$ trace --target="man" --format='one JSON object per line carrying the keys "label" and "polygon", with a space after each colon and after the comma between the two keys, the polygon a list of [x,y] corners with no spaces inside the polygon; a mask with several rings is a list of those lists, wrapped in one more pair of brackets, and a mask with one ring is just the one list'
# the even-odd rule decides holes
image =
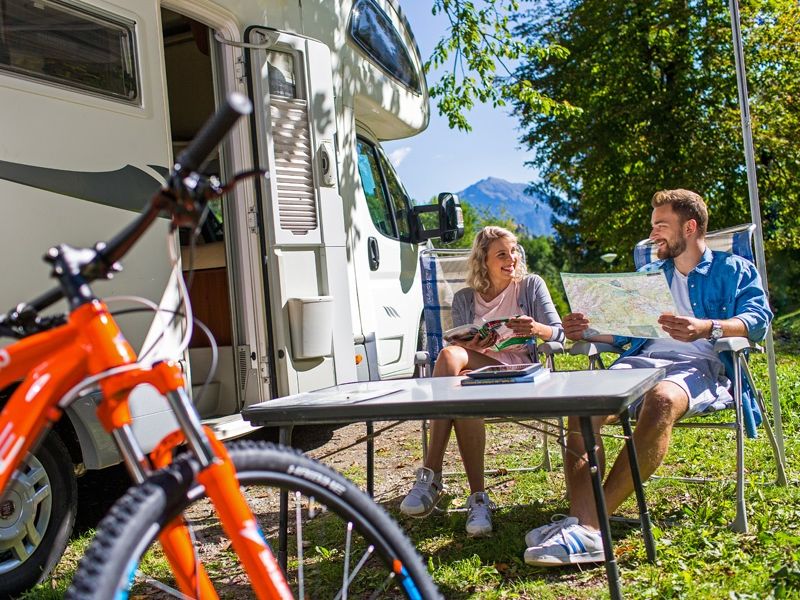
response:
{"label": "man", "polygon": [[[722,337],[746,337],[755,342],[763,339],[772,316],[757,270],[753,264],[737,256],[710,250],[705,243],[708,215],[705,203],[699,195],[687,190],[678,189],[657,192],[652,199],[652,229],[650,237],[656,244],[659,261],[643,268],[664,271],[677,309],[678,315],[664,314],[658,320],[669,339],[642,339],[613,336],[595,336],[591,340],[631,346],[610,368],[664,367],[666,377],[632,406],[638,418],[634,436],[642,479],[647,479],[661,463],[668,449],[673,426],[679,419],[703,412],[710,404],[732,401],[725,372],[733,373],[729,357],[719,358],[713,349],[714,342]],[[532,530],[526,536],[525,562],[538,566],[557,566],[602,561],[604,556],[597,512],[594,504],[583,440],[577,417],[569,418],[565,474],[571,499],[570,515],[558,521]],[[608,513],[612,514],[633,491],[627,452],[623,451],[618,456],[604,484]],[[590,323],[590,316],[573,312],[562,320],[566,337],[575,341],[581,340]],[[614,417],[593,418],[595,433],[605,424],[615,421]],[[602,445],[598,457],[604,469]],[[744,402],[752,401],[749,393]]]}

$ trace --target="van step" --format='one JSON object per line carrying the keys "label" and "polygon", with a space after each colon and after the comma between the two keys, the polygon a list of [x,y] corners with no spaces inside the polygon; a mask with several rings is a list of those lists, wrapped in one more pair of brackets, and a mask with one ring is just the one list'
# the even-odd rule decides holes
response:
{"label": "van step", "polygon": [[217,437],[222,440],[230,439],[242,436],[253,432],[261,428],[259,426],[254,426],[249,422],[244,420],[240,414],[226,416],[208,419],[203,419],[202,423],[212,429]]}

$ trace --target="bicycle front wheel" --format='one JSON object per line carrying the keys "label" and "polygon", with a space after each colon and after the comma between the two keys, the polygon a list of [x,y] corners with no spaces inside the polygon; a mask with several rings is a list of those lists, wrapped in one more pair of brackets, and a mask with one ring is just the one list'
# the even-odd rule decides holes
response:
{"label": "bicycle front wheel", "polygon": [[[288,491],[289,527],[286,578],[297,598],[441,598],[417,552],[396,523],[362,491],[336,472],[292,449],[263,442],[242,441],[227,445],[237,476],[260,527],[271,547],[276,550],[279,531],[279,491]],[[147,593],[148,599],[163,590],[165,597],[174,597],[176,587],[157,539],[161,530],[182,513],[192,533],[197,558],[202,562],[221,598],[253,597],[247,576],[240,564],[195,476],[198,468],[195,458],[184,455],[140,485],[130,488],[98,526],[96,537],[79,565],[66,599],[106,600],[110,598],[127,598],[129,594]]]}

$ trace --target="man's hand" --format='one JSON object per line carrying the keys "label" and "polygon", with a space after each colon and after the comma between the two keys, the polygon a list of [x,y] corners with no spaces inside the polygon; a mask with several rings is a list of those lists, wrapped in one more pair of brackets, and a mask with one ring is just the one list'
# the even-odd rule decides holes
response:
{"label": "man's hand", "polygon": [[466,349],[478,352],[482,352],[493,345],[497,342],[498,336],[496,332],[492,331],[484,339],[480,334],[476,334],[471,340],[455,342],[456,344]]}
{"label": "man's hand", "polygon": [[526,315],[522,315],[508,320],[505,324],[508,328],[512,330],[516,336],[525,337],[536,337],[539,324],[532,318]]}
{"label": "man's hand", "polygon": [[584,339],[584,333],[589,327],[589,319],[581,313],[568,313],[563,319],[562,323],[564,330],[565,336],[572,341],[580,341]]}
{"label": "man's hand", "polygon": [[672,338],[679,341],[690,342],[708,338],[711,332],[712,324],[710,320],[698,319],[693,317],[679,316],[664,313],[660,316],[658,321],[664,331]]}

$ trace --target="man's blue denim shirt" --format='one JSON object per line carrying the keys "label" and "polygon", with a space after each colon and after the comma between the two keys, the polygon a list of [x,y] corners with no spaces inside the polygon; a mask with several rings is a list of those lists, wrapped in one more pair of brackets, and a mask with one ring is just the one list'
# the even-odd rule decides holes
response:
{"label": "man's blue denim shirt", "polygon": [[[735,317],[741,320],[747,328],[749,341],[757,342],[763,340],[773,316],[758,272],[754,264],[744,258],[724,252],[706,249],[700,262],[688,275],[689,296],[695,317],[703,319],[727,319]],[[755,436],[755,427],[761,423],[761,415],[752,393],[745,380],[743,399],[746,427],[751,438]],[[639,354],[647,339],[614,336],[614,344],[620,346],[630,344],[630,348],[619,358]],[[650,271],[663,270],[670,286],[675,269],[673,259],[657,261],[644,266],[639,271]],[[727,375],[733,377],[733,362],[730,353],[720,355]]]}

